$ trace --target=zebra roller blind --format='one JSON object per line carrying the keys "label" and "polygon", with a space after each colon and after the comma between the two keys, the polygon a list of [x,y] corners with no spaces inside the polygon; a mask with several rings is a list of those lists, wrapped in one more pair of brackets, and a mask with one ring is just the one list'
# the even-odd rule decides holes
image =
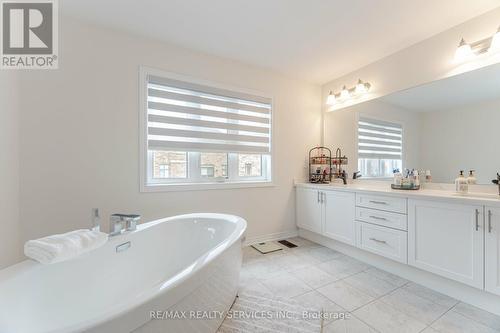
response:
{"label": "zebra roller blind", "polygon": [[402,159],[403,130],[402,125],[383,121],[360,117],[358,124],[358,158],[379,159]]}
{"label": "zebra roller blind", "polygon": [[147,144],[149,150],[221,152],[271,154],[271,120],[272,104],[271,99],[192,83],[148,75],[147,80]]}

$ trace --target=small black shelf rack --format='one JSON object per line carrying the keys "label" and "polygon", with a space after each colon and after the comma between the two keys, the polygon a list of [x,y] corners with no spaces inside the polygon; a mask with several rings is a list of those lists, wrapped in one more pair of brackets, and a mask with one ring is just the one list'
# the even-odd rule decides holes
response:
{"label": "small black shelf rack", "polygon": [[309,154],[309,181],[312,183],[328,183],[331,181],[332,161],[332,154],[330,149],[326,147],[318,146],[310,149]]}

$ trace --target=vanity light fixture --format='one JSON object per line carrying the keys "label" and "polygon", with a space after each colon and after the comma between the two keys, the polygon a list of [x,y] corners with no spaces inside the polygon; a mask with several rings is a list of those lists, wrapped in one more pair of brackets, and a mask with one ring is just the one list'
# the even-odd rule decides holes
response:
{"label": "vanity light fixture", "polygon": [[347,89],[345,85],[344,85],[340,94],[340,98],[344,100],[348,99],[350,97],[350,93],[348,89]]}
{"label": "vanity light fixture", "polygon": [[367,92],[368,90],[369,84],[367,84],[363,83],[361,79],[359,79],[357,84],[355,88],[355,93],[358,94],[362,94]]}
{"label": "vanity light fixture", "polygon": [[463,62],[472,59],[476,56],[486,53],[491,53],[495,52],[500,51],[500,26],[497,31],[493,36],[485,38],[481,40],[476,41],[472,43],[468,43],[462,38],[456,50],[455,55],[455,62]]}
{"label": "vanity light fixture", "polygon": [[368,92],[371,86],[369,82],[363,82],[360,78],[355,87],[348,88],[344,85],[340,93],[335,93],[331,90],[327,98],[326,104],[331,106],[339,102],[343,102],[352,98],[359,97],[359,96]]}
{"label": "vanity light fixture", "polygon": [[471,45],[465,42],[464,38],[462,38],[456,51],[455,56],[455,60],[458,62],[462,62],[467,60],[471,58],[474,54],[472,50]]}
{"label": "vanity light fixture", "polygon": [[489,50],[489,52],[493,52],[500,51],[500,25],[496,33],[493,35],[491,43]]}
{"label": "vanity light fixture", "polygon": [[336,97],[335,95],[331,90],[327,98],[327,102],[325,102],[329,105],[334,105],[336,102]]}

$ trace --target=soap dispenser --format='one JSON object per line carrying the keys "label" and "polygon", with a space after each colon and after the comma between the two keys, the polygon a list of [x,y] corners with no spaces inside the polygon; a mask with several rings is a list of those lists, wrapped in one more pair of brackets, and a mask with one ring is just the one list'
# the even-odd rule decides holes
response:
{"label": "soap dispenser", "polygon": [[469,172],[469,176],[467,177],[467,181],[468,185],[475,185],[477,182],[477,180],[474,174],[475,170],[470,170]]}
{"label": "soap dispenser", "polygon": [[468,191],[468,185],[467,180],[464,176],[464,172],[465,171],[461,170],[459,175],[455,180],[455,184],[456,192],[462,194],[466,194]]}

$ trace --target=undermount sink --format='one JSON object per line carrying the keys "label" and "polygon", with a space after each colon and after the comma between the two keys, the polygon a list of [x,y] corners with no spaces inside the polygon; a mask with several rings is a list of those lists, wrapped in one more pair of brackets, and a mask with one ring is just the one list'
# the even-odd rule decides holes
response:
{"label": "undermount sink", "polygon": [[467,194],[454,193],[453,196],[463,197],[468,198],[466,197],[473,198],[492,199],[500,199],[500,195],[495,193],[465,193]]}

